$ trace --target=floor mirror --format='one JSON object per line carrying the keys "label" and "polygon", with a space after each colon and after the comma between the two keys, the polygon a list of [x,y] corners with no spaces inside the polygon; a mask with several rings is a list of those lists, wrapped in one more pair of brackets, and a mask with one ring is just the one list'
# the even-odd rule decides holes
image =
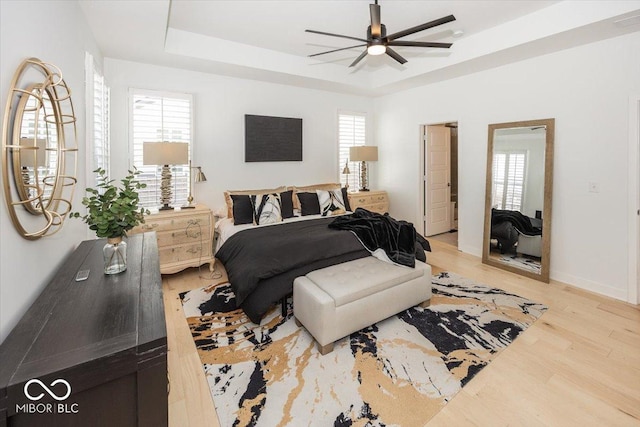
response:
{"label": "floor mirror", "polygon": [[485,221],[483,243],[483,263],[549,283],[552,198],[552,187],[554,132],[555,119],[536,120],[493,124],[488,125],[488,150],[486,180]]}

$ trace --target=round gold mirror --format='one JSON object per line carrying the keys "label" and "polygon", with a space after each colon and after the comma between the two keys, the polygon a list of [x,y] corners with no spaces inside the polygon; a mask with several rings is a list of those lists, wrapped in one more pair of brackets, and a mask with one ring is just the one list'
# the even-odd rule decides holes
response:
{"label": "round gold mirror", "polygon": [[58,232],[71,208],[71,202],[76,181],[77,153],[76,120],[69,88],[62,78],[60,70],[35,58],[29,58],[19,66],[12,80],[3,122],[2,150],[4,192],[10,216],[17,231],[26,239],[35,239]]}

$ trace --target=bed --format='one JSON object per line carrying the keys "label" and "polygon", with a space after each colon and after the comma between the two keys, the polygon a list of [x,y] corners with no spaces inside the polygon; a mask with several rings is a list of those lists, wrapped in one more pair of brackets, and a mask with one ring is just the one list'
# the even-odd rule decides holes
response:
{"label": "bed", "polygon": [[[294,279],[317,269],[373,255],[371,250],[366,249],[360,239],[352,232],[348,230],[333,229],[328,226],[339,216],[304,215],[285,219],[278,223],[265,225],[243,224],[234,225],[234,221],[231,217],[220,220],[216,226],[218,233],[218,239],[216,245],[216,257],[225,267],[239,307],[243,309],[250,320],[259,324],[263,316],[270,308],[292,293]],[[425,243],[415,243],[419,259],[427,260],[424,254]],[[415,239],[415,230],[411,224],[406,223],[413,229]],[[387,216],[385,221],[395,220]]]}

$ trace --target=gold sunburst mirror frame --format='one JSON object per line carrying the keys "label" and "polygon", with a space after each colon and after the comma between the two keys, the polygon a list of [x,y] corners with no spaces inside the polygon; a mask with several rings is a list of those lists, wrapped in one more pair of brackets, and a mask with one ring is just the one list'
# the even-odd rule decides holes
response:
{"label": "gold sunburst mirror frame", "polygon": [[19,234],[26,239],[33,240],[58,232],[71,209],[74,189],[77,182],[77,139],[76,118],[69,88],[63,78],[59,68],[35,58],[28,58],[19,65],[12,79],[3,120],[2,147],[2,170],[5,199],[11,220]]}

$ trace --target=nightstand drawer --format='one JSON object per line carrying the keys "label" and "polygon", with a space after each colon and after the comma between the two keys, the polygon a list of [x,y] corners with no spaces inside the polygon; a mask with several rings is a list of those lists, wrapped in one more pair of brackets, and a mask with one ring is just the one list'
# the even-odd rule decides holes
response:
{"label": "nightstand drawer", "polygon": [[382,203],[380,204],[375,204],[363,206],[362,207],[370,211],[379,213],[383,214],[387,212],[388,210],[388,204],[386,203]]}
{"label": "nightstand drawer", "polygon": [[188,228],[157,232],[158,247],[161,249],[168,246],[177,245],[175,244],[202,242],[206,243],[209,239],[211,232],[210,228],[207,226],[193,226]]}
{"label": "nightstand drawer", "polygon": [[350,203],[359,206],[367,205],[373,203],[372,197],[369,195],[363,196],[359,195],[355,197],[354,196],[350,202]]}
{"label": "nightstand drawer", "polygon": [[206,259],[211,257],[211,247],[209,243],[205,241],[201,244],[200,242],[191,244],[185,244],[180,246],[168,247],[159,249],[160,263],[163,264],[167,264],[191,260],[198,260],[199,258]]}
{"label": "nightstand drawer", "polygon": [[158,231],[156,232],[174,230],[185,230],[188,228],[209,227],[210,223],[210,218],[209,214],[202,214],[200,215],[178,216],[171,218],[154,218],[151,216],[145,218],[145,223],[141,225],[142,231]]}
{"label": "nightstand drawer", "polygon": [[373,191],[369,192],[355,192],[348,195],[352,212],[359,207],[375,212],[382,213],[388,212],[389,208],[389,201],[387,193],[383,191]]}

